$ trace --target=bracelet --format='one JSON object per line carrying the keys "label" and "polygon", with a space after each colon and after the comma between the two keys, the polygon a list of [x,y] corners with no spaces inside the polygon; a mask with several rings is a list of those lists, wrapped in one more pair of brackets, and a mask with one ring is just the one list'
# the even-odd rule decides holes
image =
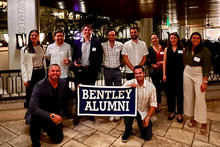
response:
{"label": "bracelet", "polygon": [[207,84],[209,82],[206,80],[202,80],[204,81],[202,82]]}

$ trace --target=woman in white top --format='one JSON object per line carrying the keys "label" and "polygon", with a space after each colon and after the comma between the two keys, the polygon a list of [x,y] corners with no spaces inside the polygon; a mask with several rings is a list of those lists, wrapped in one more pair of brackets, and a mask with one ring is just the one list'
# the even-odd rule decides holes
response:
{"label": "woman in white top", "polygon": [[24,107],[29,108],[29,103],[32,91],[35,84],[39,81],[44,78],[46,74],[45,69],[46,69],[46,65],[44,55],[44,51],[39,41],[39,34],[38,30],[31,30],[29,34],[28,40],[28,44],[21,49],[21,69],[22,77],[24,84],[26,88],[26,102],[24,103]]}

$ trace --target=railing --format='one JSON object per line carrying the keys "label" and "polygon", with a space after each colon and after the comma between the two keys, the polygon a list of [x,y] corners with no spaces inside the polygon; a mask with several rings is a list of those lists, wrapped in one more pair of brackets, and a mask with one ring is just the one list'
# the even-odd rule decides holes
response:
{"label": "railing", "polygon": [[[19,70],[3,70],[1,71],[0,72],[0,101],[7,100],[11,100],[24,99],[26,94],[25,93],[25,87],[23,84],[21,73],[21,71]],[[220,83],[220,75],[218,74],[216,74],[212,71],[211,70],[209,77],[209,82],[215,82]],[[104,81],[104,77],[103,68],[102,68],[98,76],[98,81],[97,79],[96,85],[100,85],[103,86],[105,85]],[[121,69],[122,73],[122,83],[126,82],[126,78],[125,77],[126,75],[124,71],[124,68]],[[147,80],[151,80],[148,75],[147,67],[146,70],[146,78]],[[72,77],[75,75],[73,73],[69,75]]]}
{"label": "railing", "polygon": [[25,90],[22,79],[21,72],[20,70],[4,70],[0,71],[0,100],[16,99],[20,99],[25,97]]}

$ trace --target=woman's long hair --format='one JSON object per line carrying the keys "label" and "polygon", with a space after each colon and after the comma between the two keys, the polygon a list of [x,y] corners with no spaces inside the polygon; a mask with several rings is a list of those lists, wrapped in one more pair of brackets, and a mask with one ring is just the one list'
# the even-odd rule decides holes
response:
{"label": "woman's long hair", "polygon": [[201,34],[198,32],[193,32],[190,37],[190,40],[188,45],[188,49],[191,50],[192,50],[192,48],[193,44],[192,44],[191,40],[194,35],[198,35],[200,37],[200,41],[199,45],[195,47],[194,52],[195,54],[199,52],[202,48],[203,46]]}
{"label": "woman's long hair", "polygon": [[[31,40],[30,37],[33,32],[36,32],[38,35],[39,37],[39,31],[37,30],[31,30],[28,37],[28,43],[26,49],[27,49],[29,53],[35,53],[35,51]],[[39,46],[40,44],[39,39],[37,43]]]}

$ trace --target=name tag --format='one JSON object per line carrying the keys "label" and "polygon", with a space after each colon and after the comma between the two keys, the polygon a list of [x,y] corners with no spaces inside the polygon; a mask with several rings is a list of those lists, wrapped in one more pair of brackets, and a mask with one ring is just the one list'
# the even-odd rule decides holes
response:
{"label": "name tag", "polygon": [[165,52],[160,52],[161,55],[165,54],[163,53]]}
{"label": "name tag", "polygon": [[194,61],[199,62],[200,62],[200,58],[196,57],[194,57]]}
{"label": "name tag", "polygon": [[94,47],[93,46],[92,51],[96,51],[96,48]]}
{"label": "name tag", "polygon": [[178,54],[183,54],[183,50],[178,50]]}

